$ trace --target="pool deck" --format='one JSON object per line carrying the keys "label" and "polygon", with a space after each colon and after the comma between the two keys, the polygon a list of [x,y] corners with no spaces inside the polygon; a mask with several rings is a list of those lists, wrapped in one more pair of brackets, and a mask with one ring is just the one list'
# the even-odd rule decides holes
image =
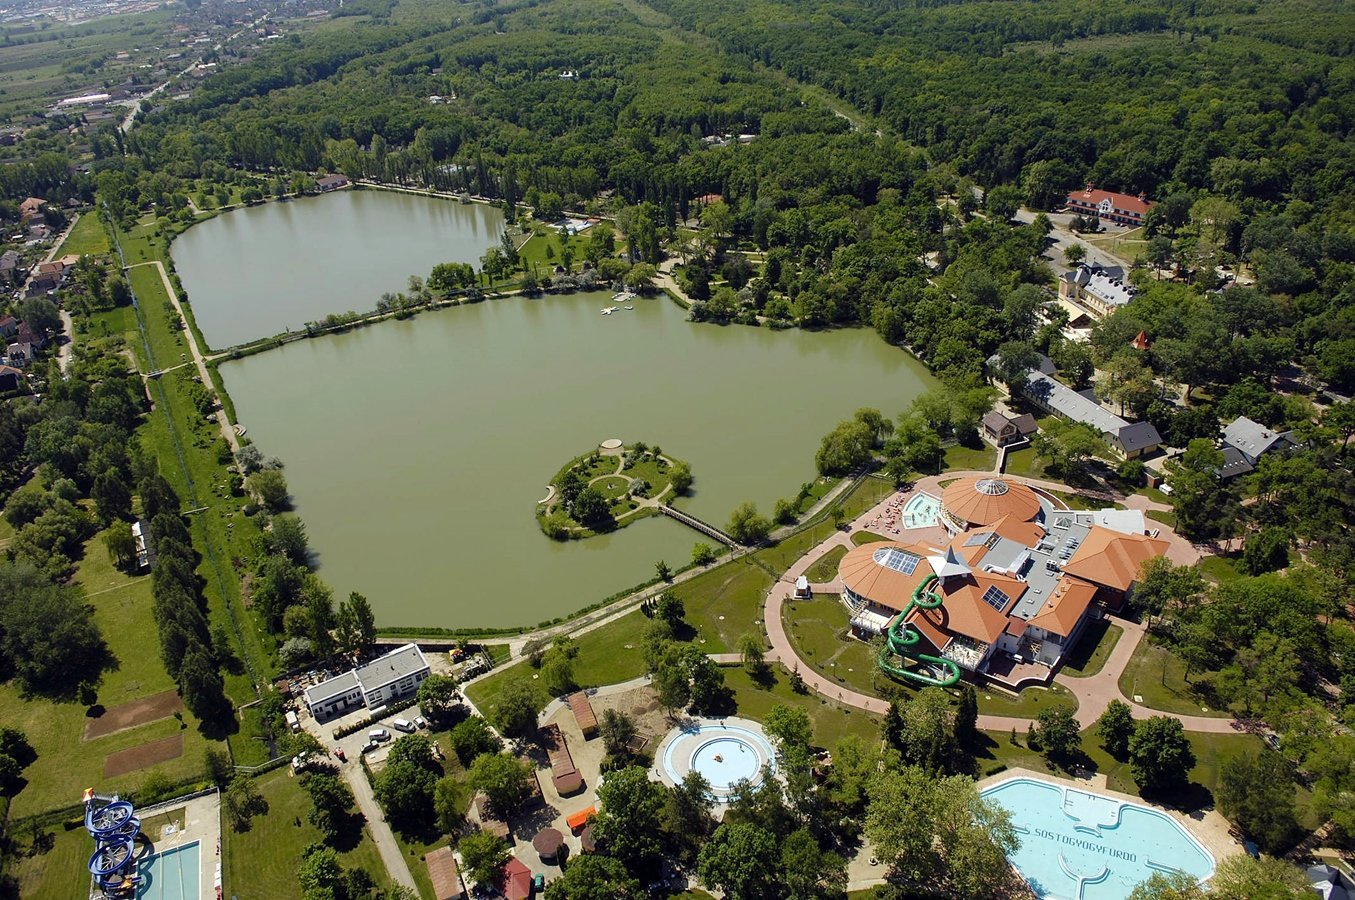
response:
{"label": "pool deck", "polygon": [[[221,862],[221,838],[219,796],[215,791],[206,795],[168,801],[154,806],[136,809],[136,814],[142,821],[145,835],[151,842],[156,855],[196,842],[199,844],[198,900],[215,900],[216,875]],[[173,820],[175,827],[172,834],[164,834],[163,826],[167,818]],[[153,825],[154,833],[147,827]]]}
{"label": "pool deck", "polygon": [[[680,747],[679,757],[688,754],[707,741],[720,735],[720,729],[725,726],[750,732],[761,737],[770,747],[771,743],[760,723],[740,717],[732,716],[719,719],[694,718],[669,732],[660,743],[654,754],[655,764],[651,772],[662,782],[670,787],[675,786],[690,770],[690,759],[674,758],[671,772],[665,761],[669,748],[687,741],[691,748]],[[693,727],[712,729],[709,733],[699,733],[692,731]],[[762,747],[751,748],[761,756],[765,755]],[[751,779],[754,784],[760,783],[761,777]],[[716,796],[724,796],[717,786]],[[767,757],[762,763],[771,762],[773,758]]]}
{"label": "pool deck", "polygon": [[985,778],[978,782],[977,787],[980,792],[991,786],[1017,778],[1024,778],[1089,791],[1127,803],[1152,809],[1172,818],[1200,843],[1214,858],[1216,867],[1225,858],[1242,853],[1244,849],[1229,834],[1230,826],[1226,819],[1214,809],[1201,810],[1188,814],[1150,802],[1141,797],[1107,789],[1107,777],[1101,773],[1096,773],[1087,778],[1065,777],[1014,767]]}

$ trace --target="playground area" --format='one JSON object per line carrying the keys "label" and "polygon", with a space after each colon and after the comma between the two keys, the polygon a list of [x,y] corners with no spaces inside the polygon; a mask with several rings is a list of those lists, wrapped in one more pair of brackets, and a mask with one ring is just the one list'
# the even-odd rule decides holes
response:
{"label": "playground area", "polygon": [[750,720],[732,717],[718,720],[701,719],[692,721],[677,728],[664,739],[656,755],[658,773],[661,780],[670,785],[678,784],[688,772],[697,771],[706,778],[718,803],[728,802],[736,784],[744,780],[755,786],[761,782],[765,768],[775,771],[775,758],[773,749],[761,726]]}
{"label": "playground area", "polygon": [[216,792],[182,798],[138,810],[128,801],[87,790],[85,796],[85,829],[95,845],[87,864],[91,882],[89,897],[122,900],[217,900],[221,897],[219,801]]}

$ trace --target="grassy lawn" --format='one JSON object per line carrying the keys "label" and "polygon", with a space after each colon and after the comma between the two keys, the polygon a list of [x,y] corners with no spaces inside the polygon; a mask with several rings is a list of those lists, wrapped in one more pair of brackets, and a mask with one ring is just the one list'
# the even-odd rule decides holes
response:
{"label": "grassy lawn", "polygon": [[52,846],[47,851],[24,855],[31,850],[30,836],[17,834],[17,853],[11,865],[19,883],[19,896],[33,900],[67,900],[88,895],[91,882],[87,867],[88,860],[94,846],[81,820],[72,820],[49,827],[48,832],[53,838]]}
{"label": "grassy lawn", "polygon": [[882,687],[891,695],[897,691],[892,682],[878,670],[871,646],[848,635],[849,612],[837,596],[819,594],[808,600],[797,600],[783,606],[783,618],[787,633],[798,655],[819,673],[851,689],[873,696],[882,696]]}
{"label": "grassy lawn", "polygon": [[957,445],[945,449],[944,462],[944,470],[948,471],[953,470],[962,471],[966,470],[991,471],[995,465],[997,450],[987,445],[976,449]]}
{"label": "grassy lawn", "polygon": [[[301,852],[309,843],[321,841],[320,832],[306,820],[311,808],[310,798],[285,767],[266,774],[255,780],[256,787],[268,803],[268,813],[253,820],[249,831],[237,834],[222,821],[224,895],[244,900],[300,900],[302,892],[295,875]],[[364,868],[381,886],[389,882],[374,844],[364,828],[356,846],[341,848],[341,863],[346,868]]]}
{"label": "grassy lawn", "polygon": [[81,255],[106,256],[111,253],[111,245],[102,223],[94,212],[85,212],[80,218],[57,252],[57,257],[70,254]]}
{"label": "grassy lawn", "polygon": [[[197,777],[203,772],[204,749],[209,742],[198,733],[196,719],[184,712],[185,727],[172,717],[85,742],[86,708],[75,702],[54,702],[43,699],[24,699],[13,684],[0,685],[0,722],[23,729],[39,756],[23,773],[29,783],[13,798],[10,814],[16,818],[78,802],[82,790],[92,785],[107,791],[130,790],[140,785],[152,769],[134,771],[113,779],[103,778],[104,758],[111,753],[184,731],[184,755],[155,767],[173,780]],[[89,541],[74,580],[85,590],[118,668],[106,673],[98,689],[97,702],[106,708],[175,688],[162,664],[151,609],[150,578],[127,576],[113,568],[100,534]]]}
{"label": "grassy lawn", "polygon": [[[190,519],[195,546],[204,556],[198,572],[204,577],[211,621],[236,638],[235,651],[247,665],[226,674],[226,691],[239,704],[254,698],[254,678],[265,679],[274,667],[271,657],[275,642],[242,607],[238,574],[231,561],[254,557],[259,530],[255,520],[242,516],[243,498],[231,497],[226,487],[229,452],[214,422],[205,421],[188,400],[189,370],[184,369],[150,382],[156,410],[138,432],[143,442],[160,459],[162,472],[178,491],[187,508],[202,509]],[[147,342],[142,341],[135,318],[124,318],[128,346],[134,349],[142,372],[178,364],[187,353],[188,344],[171,310],[163,282],[154,266],[131,268],[128,277],[139,299],[139,314],[146,330]],[[162,258],[163,243],[155,234],[154,219],[118,236],[129,263]]]}
{"label": "grassy lawn", "polygon": [[1147,487],[1141,487],[1136,492],[1155,502],[1170,506],[1171,501],[1169,497],[1157,488]]}
{"label": "grassy lawn", "polygon": [[1139,645],[1119,680],[1119,688],[1126,697],[1142,696],[1144,705],[1152,709],[1184,715],[1226,716],[1227,713],[1205,708],[1205,703],[1185,680],[1184,664],[1178,657],[1146,638]]}
{"label": "grassy lawn", "polygon": [[1076,700],[1068,690],[1057,684],[1051,684],[1050,688],[1028,687],[1015,696],[1001,691],[985,688],[978,688],[978,706],[981,714],[1029,718],[1033,718],[1045,709],[1062,708],[1075,711],[1078,705]]}
{"label": "grassy lawn", "polygon": [[1237,569],[1234,557],[1216,556],[1207,556],[1202,558],[1198,564],[1198,568],[1205,577],[1217,583],[1223,583],[1235,580],[1243,576]]}
{"label": "grassy lawn", "polygon": [[832,748],[841,736],[848,733],[856,734],[868,739],[879,735],[879,719],[871,714],[850,707],[840,706],[816,694],[798,695],[791,690],[789,679],[785,672],[773,666],[774,679],[769,686],[757,685],[742,667],[723,667],[727,685],[734,691],[740,716],[763,722],[773,706],[779,704],[804,707],[810,716],[816,745]]}
{"label": "grassy lawn", "polygon": [[1045,477],[1045,470],[1043,462],[1031,447],[1025,447],[1017,450],[1008,452],[1005,462],[1004,473],[1029,478],[1041,479]]}
{"label": "grassy lawn", "polygon": [[887,536],[865,531],[860,531],[852,534],[851,539],[854,545],[859,546],[870,543],[877,542],[882,542],[890,540]]}
{"label": "grassy lawn", "polygon": [[1088,677],[1098,674],[1123,634],[1123,629],[1106,620],[1102,619],[1088,623],[1083,635],[1074,651],[1067,657],[1061,673],[1076,677]]}
{"label": "grassy lawn", "polygon": [[[1260,750],[1263,745],[1259,738],[1249,735],[1188,733],[1197,761],[1190,774],[1193,789],[1182,799],[1184,808],[1195,808],[1212,802],[1212,793],[1218,786],[1220,769],[1226,760],[1241,754]],[[989,774],[1000,765],[1010,768],[1020,767],[1050,774],[1063,774],[1056,771],[1038,754],[1024,747],[1025,735],[1018,732],[1019,745],[1012,745],[1009,732],[988,732],[992,742],[985,757],[980,759],[980,772]],[[1107,776],[1107,787],[1111,790],[1136,795],[1140,794],[1127,764],[1115,760],[1101,748],[1099,740],[1092,729],[1082,732],[1082,748],[1091,766]]]}
{"label": "grassy lawn", "polygon": [[1167,525],[1175,530],[1177,523],[1177,518],[1175,513],[1170,511],[1148,510],[1145,515],[1149,518]]}
{"label": "grassy lawn", "polygon": [[806,576],[811,583],[822,583],[830,581],[837,576],[838,565],[848,550],[844,547],[834,547],[826,553],[805,572]]}

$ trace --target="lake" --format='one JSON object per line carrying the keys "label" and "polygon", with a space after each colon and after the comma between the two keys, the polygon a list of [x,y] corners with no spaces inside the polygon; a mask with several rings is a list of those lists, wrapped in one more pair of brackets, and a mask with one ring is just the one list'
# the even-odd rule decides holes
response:
{"label": "lake", "polygon": [[201,332],[211,347],[221,349],[294,329],[333,313],[371,311],[383,293],[406,290],[409,275],[427,276],[434,265],[444,262],[472,263],[478,268],[481,254],[499,241],[505,225],[501,210],[482,204],[462,204],[435,198],[376,190],[346,190],[327,195],[277,202],[226,212],[191,228],[174,241],[170,250]]}
{"label": "lake", "polygon": [[[299,514],[305,519],[323,576],[340,598],[355,590],[369,597],[382,625],[495,626],[530,624],[575,610],[652,577],[656,560],[684,565],[700,535],[668,519],[649,518],[610,535],[561,544],[543,536],[533,510],[559,466],[608,438],[646,442],[692,464],[695,492],[677,505],[720,526],[737,503],[752,499],[763,512],[815,476],[813,457],[822,435],[860,406],[875,406],[893,416],[935,383],[918,361],[864,329],[819,333],[689,324],[682,309],[665,296],[635,300],[635,309],[602,316],[608,293],[492,300],[296,343],[220,366],[241,423],[265,455],[281,457]],[[205,289],[186,279],[189,294],[207,298]],[[345,223],[336,217],[325,228],[330,235]],[[335,261],[335,267],[355,265],[352,257]]]}

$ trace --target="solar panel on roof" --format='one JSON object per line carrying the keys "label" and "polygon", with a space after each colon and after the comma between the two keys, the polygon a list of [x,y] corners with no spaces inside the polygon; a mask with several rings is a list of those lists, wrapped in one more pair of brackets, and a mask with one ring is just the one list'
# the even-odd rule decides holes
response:
{"label": "solar panel on roof", "polygon": [[913,574],[922,557],[894,548],[888,548],[873,555],[875,560],[878,564],[907,575]]}
{"label": "solar panel on roof", "polygon": [[1010,601],[1010,597],[998,587],[994,586],[990,586],[982,596],[982,600],[996,610],[1002,611]]}

